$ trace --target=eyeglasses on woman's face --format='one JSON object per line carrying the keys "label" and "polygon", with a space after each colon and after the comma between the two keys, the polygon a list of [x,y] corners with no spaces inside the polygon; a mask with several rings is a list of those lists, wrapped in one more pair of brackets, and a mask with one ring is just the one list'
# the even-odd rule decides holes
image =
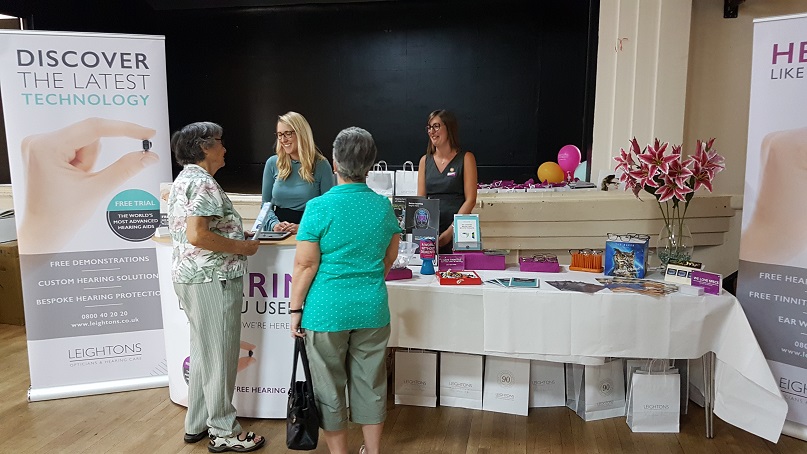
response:
{"label": "eyeglasses on woman's face", "polygon": [[291,131],[278,132],[275,134],[278,140],[279,139],[285,138],[289,139],[293,137],[295,133],[292,129]]}
{"label": "eyeglasses on woman's face", "polygon": [[440,131],[442,124],[440,123],[433,123],[435,124],[427,125],[425,128],[427,133]]}

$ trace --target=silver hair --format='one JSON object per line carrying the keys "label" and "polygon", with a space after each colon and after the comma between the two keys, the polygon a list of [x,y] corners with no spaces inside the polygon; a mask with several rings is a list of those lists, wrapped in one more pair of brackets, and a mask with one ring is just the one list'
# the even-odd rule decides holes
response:
{"label": "silver hair", "polygon": [[199,163],[205,159],[204,149],[212,148],[215,144],[215,137],[220,137],[223,133],[223,129],[220,125],[210,122],[197,122],[185,126],[180,130],[175,132],[171,138],[171,149],[178,164],[182,165]]}
{"label": "silver hair", "polygon": [[337,172],[342,179],[346,181],[357,182],[364,182],[366,178],[367,173],[372,167],[375,162],[377,154],[377,149],[371,134],[367,131],[361,128],[355,127],[350,127],[341,131],[336,137],[333,144],[333,158],[336,163]]}

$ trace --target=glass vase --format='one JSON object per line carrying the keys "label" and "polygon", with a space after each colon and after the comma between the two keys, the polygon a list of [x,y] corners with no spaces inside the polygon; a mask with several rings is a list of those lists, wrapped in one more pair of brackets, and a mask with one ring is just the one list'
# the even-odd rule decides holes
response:
{"label": "glass vase", "polygon": [[664,269],[670,261],[684,261],[691,260],[694,249],[694,241],[690,230],[686,223],[678,220],[673,220],[671,223],[664,226],[659,235],[656,251],[659,259]]}

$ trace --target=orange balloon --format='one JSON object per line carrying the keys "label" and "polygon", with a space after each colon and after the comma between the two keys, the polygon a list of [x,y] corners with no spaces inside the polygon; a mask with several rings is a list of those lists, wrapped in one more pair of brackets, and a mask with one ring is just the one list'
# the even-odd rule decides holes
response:
{"label": "orange balloon", "polygon": [[564,181],[564,172],[558,164],[554,162],[548,161],[540,165],[537,171],[537,175],[541,183],[545,182],[554,183],[560,183]]}

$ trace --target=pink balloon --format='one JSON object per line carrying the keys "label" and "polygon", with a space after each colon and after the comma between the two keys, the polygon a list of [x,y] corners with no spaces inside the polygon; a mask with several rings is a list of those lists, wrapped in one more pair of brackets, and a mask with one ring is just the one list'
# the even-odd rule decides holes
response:
{"label": "pink balloon", "polygon": [[557,161],[563,171],[568,174],[574,172],[581,162],[581,151],[574,145],[564,145],[559,151]]}

